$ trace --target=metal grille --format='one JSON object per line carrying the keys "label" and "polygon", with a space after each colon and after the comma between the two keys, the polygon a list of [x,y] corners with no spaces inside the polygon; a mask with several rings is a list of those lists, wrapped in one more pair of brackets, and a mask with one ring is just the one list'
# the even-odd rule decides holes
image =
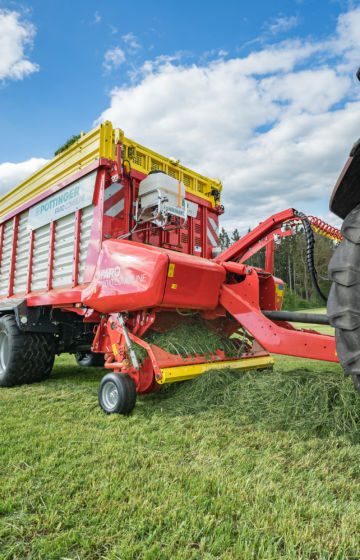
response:
{"label": "metal grille", "polygon": [[154,159],[151,159],[151,170],[162,170],[163,168],[163,167],[162,163]]}
{"label": "metal grille", "polygon": [[27,227],[28,221],[28,211],[21,213],[19,219],[17,241],[15,270],[14,287],[14,293],[19,293],[26,292],[28,272],[30,242],[30,232]]}
{"label": "metal grille", "polygon": [[86,261],[87,257],[89,241],[90,241],[91,231],[93,219],[94,208],[93,204],[83,209],[81,215],[80,237],[79,258],[79,266],[78,283],[80,284],[83,282],[86,265]]}
{"label": "metal grille", "polygon": [[50,224],[47,224],[35,230],[34,248],[32,263],[31,291],[35,291],[45,289],[47,288],[47,276],[50,245]]}
{"label": "metal grille", "polygon": [[191,188],[192,188],[192,184],[193,182],[191,177],[185,174],[183,176],[183,182],[186,187]]}
{"label": "metal grille", "polygon": [[52,285],[54,288],[73,284],[72,283],[73,257],[74,252],[75,230],[75,214],[73,213],[56,221],[54,250],[53,271]]}
{"label": "metal grille", "polygon": [[9,277],[11,261],[12,246],[13,234],[13,220],[9,220],[9,221],[5,223],[4,230],[4,238],[3,243],[1,260],[0,277],[0,295],[8,295]]}
{"label": "metal grille", "polygon": [[133,162],[138,165],[141,166],[143,165],[144,161],[144,157],[141,153],[137,152],[136,152],[133,158]]}
{"label": "metal grille", "polygon": [[174,169],[170,167],[168,169],[168,175],[176,179],[178,179],[179,174],[178,170]]}
{"label": "metal grille", "polygon": [[198,180],[197,183],[197,188],[198,192],[204,193],[206,186],[206,184],[205,183]]}

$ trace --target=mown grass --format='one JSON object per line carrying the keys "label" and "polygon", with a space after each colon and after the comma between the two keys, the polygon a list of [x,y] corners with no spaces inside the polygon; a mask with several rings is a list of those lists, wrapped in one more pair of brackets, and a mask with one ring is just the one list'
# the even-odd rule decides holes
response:
{"label": "mown grass", "polygon": [[170,386],[160,393],[140,398],[132,417],[105,416],[97,406],[97,387],[103,371],[77,368],[72,357],[60,357],[51,380],[44,383],[0,391],[0,559],[132,559],[235,559],[359,559],[360,552],[360,402],[349,379],[344,379],[339,365],[278,357],[274,372],[235,373],[228,371],[212,373],[186,383]]}

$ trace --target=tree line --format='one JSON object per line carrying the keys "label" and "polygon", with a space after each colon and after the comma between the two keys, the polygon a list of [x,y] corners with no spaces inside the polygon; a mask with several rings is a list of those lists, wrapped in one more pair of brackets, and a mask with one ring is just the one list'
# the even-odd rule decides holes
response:
{"label": "tree line", "polygon": [[[274,266],[275,276],[282,279],[286,285],[283,309],[294,309],[316,307],[323,307],[325,304],[318,294],[313,284],[307,267],[306,256],[306,237],[302,225],[296,225],[295,234],[277,239],[275,243],[275,253]],[[327,295],[331,284],[328,280],[328,263],[336,247],[336,243],[325,237],[315,234],[315,242],[314,257],[317,274],[318,282],[323,293]],[[223,227],[219,236],[222,249],[226,249],[241,237],[237,228],[228,233]],[[261,268],[265,267],[265,248],[246,261],[251,265]]]}

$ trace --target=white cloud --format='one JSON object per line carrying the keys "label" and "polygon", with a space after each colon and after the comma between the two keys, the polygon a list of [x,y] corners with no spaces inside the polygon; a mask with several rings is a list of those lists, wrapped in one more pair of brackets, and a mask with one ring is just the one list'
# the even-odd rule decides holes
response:
{"label": "white cloud", "polygon": [[346,95],[351,86],[351,79],[348,75],[337,74],[335,70],[328,67],[319,68],[315,69],[301,70],[294,72],[290,72],[281,76],[276,75],[262,81],[262,87],[271,97],[271,101],[278,102],[287,103],[292,111],[305,111],[311,113],[318,113],[329,109]]}
{"label": "white cloud", "polygon": [[95,11],[93,19],[93,24],[97,25],[97,24],[101,23],[102,19],[102,18],[101,14],[97,11]]}
{"label": "white cloud", "polygon": [[333,40],[329,42],[329,48],[333,50],[335,56],[342,52],[343,60],[340,66],[342,70],[350,70],[359,65],[360,57],[360,8],[358,8],[340,15],[337,28],[337,36]]}
{"label": "white cloud", "polygon": [[103,64],[104,68],[108,71],[115,70],[127,59],[124,52],[120,47],[115,47],[115,48],[107,50],[104,56]]}
{"label": "white cloud", "polygon": [[41,158],[31,158],[31,159],[18,163],[13,163],[7,162],[0,164],[0,196],[2,196],[9,190],[17,185],[45,164],[48,160]]}
{"label": "white cloud", "polygon": [[0,81],[7,79],[20,80],[30,74],[39,71],[39,66],[27,59],[27,51],[32,47],[35,34],[35,27],[29,22],[24,20],[19,12],[0,9]]}
{"label": "white cloud", "polygon": [[290,206],[312,213],[326,215],[329,195],[353,142],[359,136],[360,108],[358,89],[353,77],[356,66],[351,67],[351,61],[360,60],[360,7],[340,16],[336,29],[327,40],[300,40],[282,41],[253,52],[246,56],[189,66],[185,65],[180,57],[163,57],[145,63],[134,76],[135,82],[128,86],[115,88],[111,93],[110,105],[100,116],[99,121],[109,119],[129,136],[165,154],[179,157],[183,163],[211,176],[219,177],[224,181],[223,201],[227,210],[222,223],[245,230],[270,214]]}
{"label": "white cloud", "polygon": [[122,39],[127,46],[133,51],[139,50],[141,47],[141,45],[136,36],[133,32],[130,32],[122,36]]}
{"label": "white cloud", "polygon": [[272,35],[276,35],[281,33],[285,33],[294,28],[299,24],[298,16],[283,16],[279,15],[278,17],[272,20],[266,24],[266,28]]}

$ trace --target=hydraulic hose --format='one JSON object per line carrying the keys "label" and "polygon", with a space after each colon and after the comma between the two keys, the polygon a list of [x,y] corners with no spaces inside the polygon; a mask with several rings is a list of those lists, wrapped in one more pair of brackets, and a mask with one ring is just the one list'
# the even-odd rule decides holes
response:
{"label": "hydraulic hose", "polygon": [[315,239],[313,231],[309,220],[307,216],[303,213],[295,210],[294,212],[296,217],[302,221],[306,238],[307,248],[306,253],[306,257],[307,267],[314,286],[317,292],[324,302],[327,302],[327,298],[321,289],[318,283],[317,274],[314,261],[314,253]]}

